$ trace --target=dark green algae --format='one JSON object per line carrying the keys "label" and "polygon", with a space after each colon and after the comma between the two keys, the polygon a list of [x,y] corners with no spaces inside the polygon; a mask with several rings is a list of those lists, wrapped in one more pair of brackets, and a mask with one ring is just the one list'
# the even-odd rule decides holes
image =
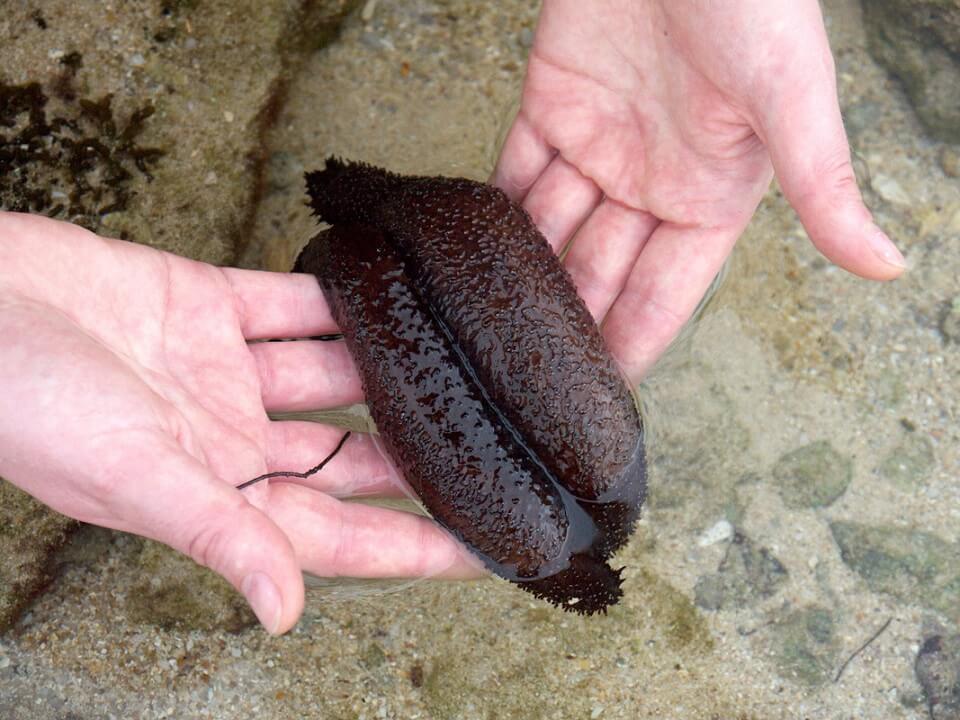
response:
{"label": "dark green algae", "polygon": [[434,518],[477,554],[491,571],[564,608],[586,614],[604,611],[621,597],[621,572],[607,562],[631,535],[646,493],[646,464],[642,422],[634,399],[565,270],[525,212],[494,187],[463,179],[399,176],[374,167],[330,159],[323,170],[306,175],[314,212],[332,227],[319,233],[302,252],[295,269],[316,274],[361,375],[370,409],[388,453]]}

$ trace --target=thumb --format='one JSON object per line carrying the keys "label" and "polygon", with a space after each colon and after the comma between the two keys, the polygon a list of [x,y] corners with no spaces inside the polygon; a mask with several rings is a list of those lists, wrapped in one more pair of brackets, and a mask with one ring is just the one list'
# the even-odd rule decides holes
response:
{"label": "thumb", "polygon": [[784,195],[797,212],[812,242],[831,261],[853,273],[869,279],[888,280],[899,276],[907,266],[903,256],[882,230],[874,223],[858,189],[838,103],[832,63],[812,73],[815,77],[793,86],[789,95],[769,104],[761,114],[763,135]]}
{"label": "thumb", "polygon": [[132,531],[149,536],[188,555],[196,562],[213,570],[222,576],[244,595],[259,620],[268,632],[275,634],[286,632],[296,623],[303,610],[304,590],[301,570],[291,543],[279,527],[264,513],[249,502],[243,494],[212,475],[206,467],[193,458],[181,452],[172,452],[153,465],[149,487],[140,487],[135,503],[126,503]]}

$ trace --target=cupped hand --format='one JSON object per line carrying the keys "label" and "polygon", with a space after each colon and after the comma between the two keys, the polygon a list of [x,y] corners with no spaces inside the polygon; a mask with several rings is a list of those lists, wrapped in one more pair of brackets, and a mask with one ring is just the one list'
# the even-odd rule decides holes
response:
{"label": "cupped hand", "polygon": [[301,568],[319,576],[392,577],[471,577],[480,574],[453,539],[426,518],[336,499],[344,496],[398,493],[391,470],[368,437],[355,434],[323,471],[300,482],[262,482],[241,492],[233,487],[265,472],[308,469],[329,453],[343,435],[340,429],[307,422],[271,422],[266,412],[336,407],[361,400],[360,381],[342,343],[311,341],[247,344],[252,339],[306,337],[336,331],[320,291],[313,277],[218,268],[129,243],[101,238],[75,226],[29,215],[0,214],[0,474],[61,513],[83,521],[139,534],[164,542],[218,572],[245,595],[266,629],[275,634],[290,629],[301,613],[304,601]]}
{"label": "cupped hand", "polygon": [[610,348],[632,380],[639,381],[691,315],[760,202],[774,172],[814,244],[833,262],[865,278],[892,279],[904,271],[904,258],[873,221],[858,192],[838,104],[833,62],[817,0],[601,0],[586,7],[577,0],[544,0],[531,53],[520,108],[502,149],[493,181],[524,206],[558,253],[568,247],[564,261],[590,311],[602,326]]}

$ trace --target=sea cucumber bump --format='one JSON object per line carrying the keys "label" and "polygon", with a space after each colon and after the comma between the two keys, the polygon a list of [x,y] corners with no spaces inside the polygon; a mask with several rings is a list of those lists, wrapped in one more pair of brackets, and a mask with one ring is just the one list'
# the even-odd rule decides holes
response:
{"label": "sea cucumber bump", "polygon": [[485,561],[489,569],[565,609],[588,613],[604,610],[621,596],[620,575],[606,561],[630,537],[646,494],[646,467],[643,425],[635,400],[567,273],[525,211],[493,187],[465,179],[401,176],[367,165],[330,159],[324,169],[306,174],[308,193],[316,216],[334,227],[318,234],[301,254],[296,269],[316,274],[360,372],[370,409],[389,453],[432,515]]}

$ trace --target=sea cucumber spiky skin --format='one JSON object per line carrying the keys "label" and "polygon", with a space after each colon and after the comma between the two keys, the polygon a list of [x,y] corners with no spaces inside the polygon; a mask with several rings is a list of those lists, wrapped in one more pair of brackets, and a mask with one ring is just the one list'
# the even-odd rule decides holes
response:
{"label": "sea cucumber spiky skin", "polygon": [[[476,553],[492,571],[553,602],[577,605],[583,613],[602,609],[619,598],[619,575],[593,552],[594,529],[580,505],[562,489],[493,408],[442,323],[418,293],[399,258],[379,232],[368,227],[344,225],[320,232],[300,255],[298,269],[315,273],[359,369],[371,412],[388,452],[431,515]],[[576,576],[574,586],[562,579]]]}
{"label": "sea cucumber spiky skin", "polygon": [[[629,538],[646,495],[646,473],[643,425],[633,396],[604,345],[603,339],[564,269],[525,211],[495,188],[465,179],[404,177],[374,167],[330,159],[324,169],[306,175],[312,205],[319,218],[339,229],[347,226],[375,233],[401,264],[411,287],[436,319],[498,417],[560,492],[570,525],[575,530],[585,523],[593,529],[590,544],[565,571],[528,589],[563,605],[582,596],[573,585],[596,586],[583,559],[605,560]],[[606,595],[609,604],[619,596],[619,580],[606,579],[593,596]],[[337,242],[350,243],[350,238],[342,235]]]}

